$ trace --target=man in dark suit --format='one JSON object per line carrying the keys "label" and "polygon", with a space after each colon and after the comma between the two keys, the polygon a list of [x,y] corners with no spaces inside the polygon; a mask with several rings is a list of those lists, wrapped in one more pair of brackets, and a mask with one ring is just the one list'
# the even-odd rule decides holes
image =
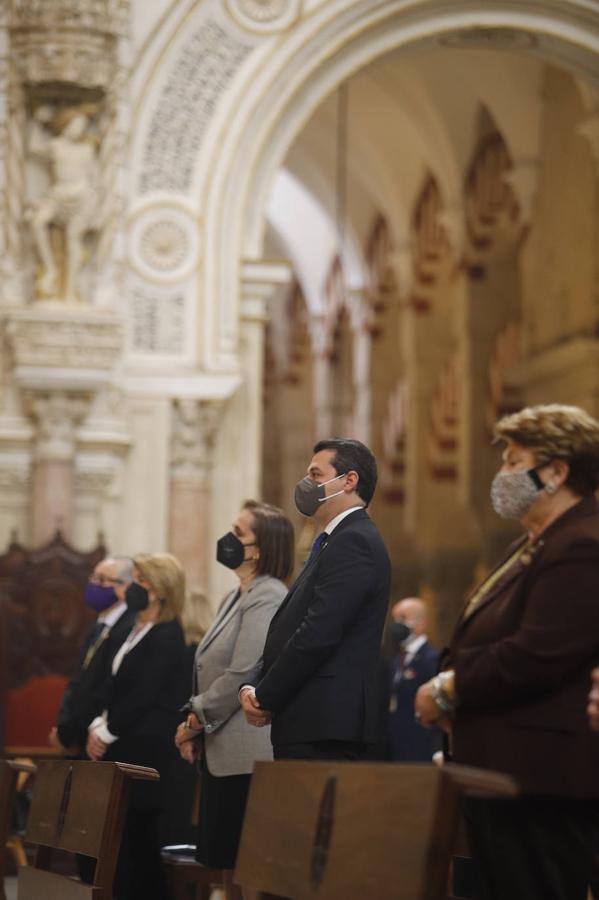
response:
{"label": "man in dark suit", "polygon": [[431,762],[434,753],[442,749],[442,732],[438,728],[423,728],[415,717],[414,702],[416,693],[419,687],[430,680],[438,671],[439,652],[429,643],[426,633],[427,625],[427,606],[420,598],[405,598],[394,605],[391,612],[392,620],[390,631],[394,652],[390,661],[390,696],[388,722],[389,745],[391,759],[402,762],[414,761]]}
{"label": "man in dark suit", "polygon": [[90,577],[85,593],[85,602],[99,614],[87,635],[82,650],[80,668],[65,690],[60,707],[56,726],[50,732],[49,741],[52,746],[68,755],[86,758],[85,751],[89,725],[100,712],[100,689],[109,675],[113,657],[133,627],[135,615],[126,608],[125,592],[132,579],[133,565],[131,559],[107,557],[98,563]]}
{"label": "man in dark suit", "polygon": [[320,532],[304,567],[270,624],[261,662],[240,692],[240,700],[248,721],[259,727],[272,721],[271,737],[275,759],[360,759],[377,737],[378,703],[378,673],[381,637],[389,598],[390,562],[383,540],[366,510],[374,493],[377,476],[376,461],[370,450],[359,441],[336,438],[317,443],[305,478],[296,485],[295,503],[301,513],[313,517]]}

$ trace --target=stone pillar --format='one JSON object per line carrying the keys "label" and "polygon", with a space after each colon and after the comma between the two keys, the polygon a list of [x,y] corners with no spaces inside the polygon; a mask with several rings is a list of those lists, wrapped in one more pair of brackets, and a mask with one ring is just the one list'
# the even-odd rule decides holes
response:
{"label": "stone pillar", "polygon": [[243,401],[245,409],[245,432],[243,444],[246,450],[246,464],[248,468],[245,473],[247,496],[261,496],[261,473],[263,418],[264,331],[268,316],[268,304],[280,290],[290,283],[291,271],[287,263],[261,262],[246,262],[243,267],[241,317],[241,365],[244,376]]}
{"label": "stone pillar", "polygon": [[171,551],[180,561],[185,569],[187,582],[188,604],[185,615],[186,631],[190,638],[198,638],[206,613],[205,595],[207,590],[208,574],[210,508],[211,496],[211,473],[213,462],[213,446],[223,402],[221,400],[176,399],[173,404],[173,418],[171,463],[169,530],[169,546]]}
{"label": "stone pillar", "polygon": [[72,533],[75,465],[75,440],[77,427],[87,413],[90,396],[82,392],[58,391],[49,392],[31,391],[26,396],[26,407],[36,426],[33,455],[33,471],[31,503],[32,524],[31,529],[33,545],[41,545],[50,539],[58,528],[69,541],[77,538]]}
{"label": "stone pillar", "polygon": [[311,331],[313,351],[313,386],[314,394],[313,399],[315,434],[319,440],[332,434],[332,397],[330,347],[323,315],[311,317]]}

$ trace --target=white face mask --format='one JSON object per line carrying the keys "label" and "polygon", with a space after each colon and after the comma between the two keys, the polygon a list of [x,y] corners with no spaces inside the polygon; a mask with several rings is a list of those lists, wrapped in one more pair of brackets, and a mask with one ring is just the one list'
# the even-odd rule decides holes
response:
{"label": "white face mask", "polygon": [[507,519],[520,519],[525,515],[541,493],[546,487],[535,468],[524,471],[509,473],[496,473],[491,486],[491,499],[494,510],[501,517]]}

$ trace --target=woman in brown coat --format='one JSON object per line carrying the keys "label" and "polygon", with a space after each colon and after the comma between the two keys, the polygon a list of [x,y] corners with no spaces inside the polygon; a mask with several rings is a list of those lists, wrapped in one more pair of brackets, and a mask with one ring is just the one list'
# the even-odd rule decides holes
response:
{"label": "woman in brown coat", "polygon": [[456,762],[504,772],[516,778],[522,795],[513,800],[479,799],[468,801],[467,821],[471,850],[478,872],[477,898],[491,900],[586,900],[593,852],[599,845],[599,736],[591,731],[585,714],[590,670],[599,663],[599,507],[593,495],[599,484],[599,423],[576,407],[549,405],[525,409],[498,422],[495,435],[504,442],[503,463],[493,482],[491,497],[497,514],[519,520],[526,531],[484,582],[469,596],[455,630],[443,672],[418,691],[415,713],[425,725],[444,723],[451,729],[452,756]]}

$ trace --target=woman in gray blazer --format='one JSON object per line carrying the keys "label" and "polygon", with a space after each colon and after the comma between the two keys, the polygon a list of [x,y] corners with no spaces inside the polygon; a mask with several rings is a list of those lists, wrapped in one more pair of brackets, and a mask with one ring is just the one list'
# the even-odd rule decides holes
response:
{"label": "woman in gray blazer", "polygon": [[[198,647],[195,658],[192,695],[186,707],[189,715],[177,730],[175,741],[183,758],[190,762],[199,761],[201,779],[199,828],[196,858],[203,865],[226,870],[234,869],[252,769],[255,761],[273,759],[269,728],[257,729],[247,724],[238,701],[239,687],[248,673],[254,669],[261,656],[269,624],[287,592],[284,582],[291,574],[294,557],[294,535],[291,523],[279,508],[254,501],[246,501],[228,533],[217,542],[217,560],[236,572],[240,586],[225,596],[214,620]],[[241,895],[229,876],[226,896],[232,900]]]}

